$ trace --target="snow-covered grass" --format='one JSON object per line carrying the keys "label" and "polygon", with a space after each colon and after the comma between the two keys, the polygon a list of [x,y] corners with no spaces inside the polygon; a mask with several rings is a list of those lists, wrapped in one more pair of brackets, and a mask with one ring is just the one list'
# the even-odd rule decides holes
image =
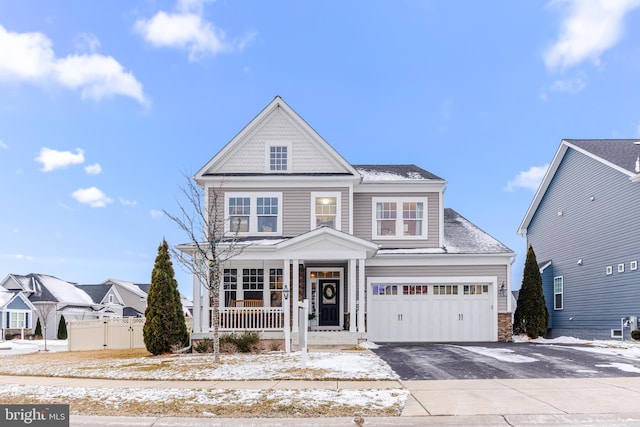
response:
{"label": "snow-covered grass", "polygon": [[68,340],[41,340],[29,340],[15,339],[17,340],[4,341],[0,341],[0,356],[34,353],[40,351],[44,351],[46,346],[47,351],[54,352],[67,351],[68,347]]}
{"label": "snow-covered grass", "polygon": [[[73,413],[112,415],[115,407],[120,414],[136,415],[231,416],[352,416],[357,413],[372,415],[399,415],[409,393],[400,387],[388,389],[384,387],[367,389],[337,389],[320,386],[316,389],[313,382],[318,380],[361,381],[394,380],[398,378],[388,365],[371,352],[364,350],[333,352],[312,352],[307,355],[306,367],[302,365],[301,352],[283,353],[221,355],[221,364],[215,364],[212,356],[197,354],[162,356],[151,356],[143,350],[78,352],[38,352],[24,355],[25,348],[32,349],[42,343],[11,341],[0,343],[0,348],[11,346],[13,356],[0,357],[0,375],[21,375],[84,378],[90,379],[86,387],[70,386],[0,385],[0,395],[6,403],[36,402],[47,403],[69,403]],[[177,381],[157,387],[124,387],[103,383],[98,387],[92,386],[92,379],[144,380]],[[297,385],[291,389],[280,389],[251,387],[251,380],[310,380],[308,387]],[[248,382],[238,389],[220,386],[209,389],[206,383],[180,387],[180,381],[211,381],[238,380]],[[64,343],[58,343],[53,348],[63,348]]]}

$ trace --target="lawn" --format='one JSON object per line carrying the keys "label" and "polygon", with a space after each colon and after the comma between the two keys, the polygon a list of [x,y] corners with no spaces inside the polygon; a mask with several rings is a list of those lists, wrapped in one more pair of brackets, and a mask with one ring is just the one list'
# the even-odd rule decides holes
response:
{"label": "lawn", "polygon": [[[298,384],[290,389],[280,383],[278,388],[264,388],[264,380],[275,382],[283,380],[338,381],[362,381],[393,380],[398,378],[386,364],[369,351],[309,352],[306,367],[302,365],[301,352],[287,354],[279,352],[256,355],[244,354],[223,355],[220,364],[215,364],[212,356],[200,354],[152,356],[144,350],[103,350],[84,352],[41,352],[1,357],[0,375],[19,375],[93,379],[86,386],[68,385],[51,386],[6,384],[0,386],[0,402],[5,403],[69,403],[73,414],[102,415],[124,415],[147,416],[295,417],[316,416],[351,416],[358,414],[373,416],[388,416],[399,415],[409,394],[400,387],[388,389],[339,389],[327,386],[328,382],[301,388]],[[100,379],[124,379],[136,381],[126,386],[113,386]],[[229,380],[243,380],[242,386],[234,389],[220,385]]]}

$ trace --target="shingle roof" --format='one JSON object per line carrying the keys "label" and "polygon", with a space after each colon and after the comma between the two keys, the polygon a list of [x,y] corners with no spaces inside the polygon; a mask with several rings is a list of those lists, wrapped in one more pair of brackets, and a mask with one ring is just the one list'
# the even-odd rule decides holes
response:
{"label": "shingle roof", "polygon": [[448,253],[475,253],[479,254],[496,253],[512,253],[513,251],[469,221],[453,209],[449,208],[444,208],[444,233],[445,247]]}
{"label": "shingle roof", "polygon": [[372,181],[384,179],[422,180],[441,180],[443,179],[413,164],[406,164],[404,165],[352,165],[356,170],[363,175],[365,181]]}
{"label": "shingle roof", "polygon": [[86,293],[92,298],[93,302],[97,304],[101,302],[104,298],[107,292],[109,291],[110,287],[97,284],[99,285],[76,285],[76,287],[82,290]]}
{"label": "shingle roof", "polygon": [[636,161],[640,155],[640,144],[635,143],[640,141],[637,139],[565,139],[565,141],[591,153],[600,158],[624,169],[632,173],[637,173],[635,170]]}

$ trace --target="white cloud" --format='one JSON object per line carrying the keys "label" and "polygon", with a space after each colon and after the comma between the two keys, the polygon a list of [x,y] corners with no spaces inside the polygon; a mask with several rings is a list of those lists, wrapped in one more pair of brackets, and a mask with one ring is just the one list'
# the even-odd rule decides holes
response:
{"label": "white cloud", "polygon": [[0,148],[4,149],[8,149],[8,145],[2,140],[0,138]]}
{"label": "white cloud", "polygon": [[236,41],[227,41],[225,32],[203,18],[203,7],[207,0],[180,0],[177,5],[177,12],[171,13],[160,11],[149,19],[140,19],[135,23],[134,28],[145,40],[157,47],[171,47],[188,51],[190,61],[197,61],[207,54],[214,55],[226,51],[241,50],[254,38],[254,34],[247,35],[244,40]]}
{"label": "white cloud", "polygon": [[133,206],[137,205],[137,201],[133,200],[128,200],[123,198],[119,198],[120,203],[124,206]]}
{"label": "white cloud", "polygon": [[505,188],[505,191],[514,191],[514,189],[519,187],[536,191],[538,188],[549,166],[548,164],[541,166],[531,166],[528,170],[519,172],[512,180],[508,182]]}
{"label": "white cloud", "polygon": [[[94,53],[70,55],[58,59],[53,51],[51,39],[41,33],[19,33],[9,32],[0,24],[0,81],[15,82],[26,82],[39,85],[56,84],[68,89],[79,90],[83,99],[93,99],[97,101],[113,96],[120,95],[133,98],[145,106],[148,102],[143,92],[142,85],[130,72],[126,72],[121,65],[112,57]],[[89,48],[99,48],[99,42],[95,37],[84,42],[89,44]]]}
{"label": "white cloud", "polygon": [[76,164],[80,164],[84,162],[84,151],[78,147],[75,154],[69,151],[59,151],[45,147],[43,147],[40,152],[39,156],[35,160],[43,164],[42,172],[48,172],[55,169],[64,168],[70,165]]}
{"label": "white cloud", "polygon": [[102,171],[101,165],[97,163],[94,164],[85,166],[85,172],[90,175],[96,175],[101,173]]}
{"label": "white cloud", "polygon": [[96,187],[91,187],[84,189],[78,189],[72,193],[72,197],[80,203],[89,205],[92,207],[104,207],[112,202],[113,200],[106,196],[101,190]]}
{"label": "white cloud", "polygon": [[586,86],[584,74],[581,74],[574,78],[570,79],[560,79],[553,82],[549,89],[556,92],[561,92],[571,94],[576,94],[583,90]]}
{"label": "white cloud", "polygon": [[587,60],[599,66],[602,53],[615,45],[619,40],[622,34],[625,15],[640,5],[640,0],[554,0],[548,4],[554,6],[567,7],[568,13],[562,24],[562,30],[554,44],[543,55],[546,66],[550,69],[566,69]]}
{"label": "white cloud", "polygon": [[151,218],[156,219],[161,217],[165,214],[161,211],[152,209],[149,211]]}
{"label": "white cloud", "polygon": [[75,37],[74,42],[77,51],[81,51],[94,52],[98,51],[101,45],[100,41],[94,34],[88,33],[80,33]]}

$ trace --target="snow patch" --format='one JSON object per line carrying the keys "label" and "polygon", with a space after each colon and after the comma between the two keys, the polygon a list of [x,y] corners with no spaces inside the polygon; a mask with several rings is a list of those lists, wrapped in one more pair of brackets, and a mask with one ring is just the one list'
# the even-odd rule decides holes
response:
{"label": "snow patch", "polygon": [[527,363],[536,362],[539,360],[534,358],[526,356],[515,354],[513,350],[471,346],[458,346],[458,347],[474,353],[493,358],[504,362],[511,363]]}

